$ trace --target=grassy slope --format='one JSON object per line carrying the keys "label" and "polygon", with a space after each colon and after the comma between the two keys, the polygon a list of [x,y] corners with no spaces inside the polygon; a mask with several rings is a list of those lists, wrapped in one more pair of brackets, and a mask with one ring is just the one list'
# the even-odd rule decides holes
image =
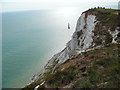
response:
{"label": "grassy slope", "polygon": [[117,18],[119,18],[118,13],[119,11],[120,13],[120,10],[112,9],[106,9],[98,8],[100,9],[95,9],[101,13],[97,15],[99,21],[101,21],[104,26],[108,26],[106,27],[112,29],[110,30],[115,30],[116,26],[118,26],[119,19]]}
{"label": "grassy slope", "polygon": [[75,87],[86,88],[92,87],[96,88],[94,87],[101,88],[116,88],[120,87],[119,84],[120,86],[120,74],[119,70],[120,66],[120,57],[118,57],[118,54],[120,51],[118,47],[120,47],[120,45],[110,44],[112,45],[109,45],[101,49],[96,49],[98,50],[91,51],[86,54],[90,55],[87,57],[91,56],[91,58],[93,58],[88,65],[89,67],[86,68],[86,70],[85,74],[82,79],[77,80],[73,86]]}
{"label": "grassy slope", "polygon": [[[57,68],[55,72],[52,73],[48,72],[45,73],[43,79],[42,77],[43,82],[45,79],[46,83],[41,87],[53,88],[66,87],[71,88],[92,88],[90,87],[97,88],[118,88],[120,84],[120,74],[119,70],[120,66],[120,57],[118,57],[118,53],[120,52],[119,48],[120,46],[119,44],[109,44],[104,47],[99,49],[96,49],[85,53],[81,56],[75,59],[70,60],[61,65]],[[30,85],[25,88],[33,88],[37,85],[41,83],[41,80],[37,80],[39,81],[34,82]]]}
{"label": "grassy slope", "polygon": [[[45,77],[46,83],[49,87],[65,87],[67,85],[69,86],[67,87],[82,88],[89,88],[91,87],[96,88],[94,87],[101,88],[118,88],[120,84],[120,75],[119,71],[120,65],[119,67],[120,62],[120,58],[118,57],[118,53],[119,51],[118,46],[120,46],[120,45],[115,44],[111,44],[103,48],[90,51],[86,53],[81,57],[73,60],[75,62],[68,61],[62,65],[52,74],[47,75],[47,77]],[[68,84],[72,83],[72,85],[70,85]],[[67,67],[66,65],[67,63]]]}

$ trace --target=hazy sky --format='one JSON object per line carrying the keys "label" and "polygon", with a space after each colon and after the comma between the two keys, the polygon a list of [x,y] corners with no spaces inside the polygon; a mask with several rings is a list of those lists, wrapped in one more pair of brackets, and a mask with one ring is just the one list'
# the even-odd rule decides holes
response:
{"label": "hazy sky", "polygon": [[[75,7],[81,7],[85,8],[88,7],[103,6],[116,5],[116,7],[119,0],[1,0],[0,3],[0,11],[6,12],[15,11],[31,10],[34,10],[47,9],[63,8],[70,7],[68,8],[72,7],[70,8]],[[2,10],[1,8],[2,5]]]}

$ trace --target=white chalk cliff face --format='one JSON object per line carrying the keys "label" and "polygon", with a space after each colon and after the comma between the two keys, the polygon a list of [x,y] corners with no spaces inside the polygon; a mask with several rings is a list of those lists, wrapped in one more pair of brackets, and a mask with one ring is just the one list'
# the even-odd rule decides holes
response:
{"label": "white chalk cliff face", "polygon": [[[117,28],[119,29],[115,29],[114,31],[110,31],[109,28],[106,28],[106,26],[102,25],[101,27],[102,21],[98,21],[98,19],[97,15],[91,12],[83,12],[79,19],[78,19],[75,32],[73,33],[72,38],[66,45],[66,48],[59,53],[55,55],[50,59],[48,63],[45,67],[46,68],[51,65],[56,61],[60,64],[61,63],[63,63],[68,60],[74,58],[79,55],[82,54],[80,53],[86,50],[91,48],[89,47],[97,47],[95,46],[102,44],[100,45],[107,43],[109,41],[111,42],[109,43],[117,43],[119,37],[116,36],[119,34],[120,34],[119,28],[120,29],[120,28],[116,27]],[[105,27],[107,30],[103,31],[102,30],[101,28],[100,30],[96,29],[97,25],[100,27],[104,28],[103,29],[104,30]],[[103,34],[99,34],[98,32],[101,32],[99,31],[107,33],[105,34],[107,35]],[[111,41],[109,40],[107,40],[109,36],[110,40],[111,39]],[[98,41],[102,43],[98,44]],[[97,43],[96,41],[97,39]],[[100,40],[102,41],[99,41]]]}
{"label": "white chalk cliff face", "polygon": [[117,43],[117,40],[114,40],[119,36],[117,36],[120,32],[120,31],[116,29],[117,30],[113,31],[108,30],[111,35],[113,39],[112,38],[112,43]]}
{"label": "white chalk cliff face", "polygon": [[94,35],[95,34],[91,31],[94,31],[96,23],[96,19],[95,17],[97,16],[93,15],[89,15],[86,17],[85,18],[85,13],[83,13],[80,17],[77,22],[76,30],[73,35],[72,38],[67,44],[65,49],[59,53],[53,56],[48,63],[47,66],[51,65],[54,61],[59,61],[57,62],[62,63],[69,59],[71,59],[75,57],[81,53],[81,50],[84,50],[88,48],[92,45],[93,40],[92,38]]}

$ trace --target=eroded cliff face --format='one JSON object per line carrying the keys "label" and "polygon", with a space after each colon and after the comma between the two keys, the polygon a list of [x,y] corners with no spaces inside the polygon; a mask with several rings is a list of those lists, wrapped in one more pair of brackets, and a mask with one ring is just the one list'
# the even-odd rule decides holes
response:
{"label": "eroded cliff face", "polygon": [[[54,87],[55,84],[60,87],[71,88],[71,83],[69,82],[76,83],[78,82],[75,81],[79,80],[78,83],[80,82],[82,83],[79,85],[86,83],[86,82],[90,84],[90,87],[100,87],[109,84],[107,87],[115,87],[118,85],[113,82],[115,81],[116,82],[118,74],[119,68],[118,69],[119,64],[115,69],[114,66],[118,65],[119,58],[118,51],[119,53],[120,39],[120,14],[118,14],[119,10],[109,9],[98,8],[96,9],[90,9],[82,13],[80,17],[77,22],[76,29],[72,36],[71,40],[66,44],[66,48],[65,48],[60,52],[54,55],[49,61],[41,72],[36,75],[32,78],[32,83],[25,88],[33,88],[36,90],[39,88],[43,87],[45,88]],[[103,70],[100,74],[99,77],[101,77],[102,83],[101,82],[93,84],[93,80],[92,78],[92,82],[87,82],[90,81],[88,77],[91,77],[91,75],[92,74],[93,79],[94,78],[96,73],[100,71]],[[101,64],[99,65],[98,65],[98,70],[95,66],[95,69],[93,68],[94,74],[93,72],[90,74],[87,70],[91,69],[91,68],[98,64]],[[114,75],[116,76],[113,76],[106,75],[111,72],[116,72],[118,73]],[[106,82],[106,78],[108,78],[108,77],[113,78],[115,77],[115,79],[109,79],[107,83]],[[108,68],[101,66],[100,65],[109,65],[107,64],[110,63]],[[70,80],[68,83],[65,79]],[[71,74],[73,78],[71,81]],[[72,85],[76,87],[77,84]],[[105,79],[104,82],[103,83],[103,79]],[[114,84],[110,84],[108,82],[112,83]],[[66,82],[67,84],[69,86],[66,86]],[[93,64],[93,60],[95,61]],[[69,66],[73,66],[72,68]],[[78,72],[80,73],[76,73],[76,71]],[[80,87],[81,88],[82,86],[77,86]],[[113,68],[112,70],[111,67],[113,67]],[[80,81],[82,81],[83,78],[83,82]],[[111,70],[113,71],[108,71]]]}
{"label": "eroded cliff face", "polygon": [[51,65],[54,63],[52,62],[57,62],[58,64],[63,63],[68,60],[74,58],[75,58],[79,55],[86,50],[94,47],[101,46],[108,43],[120,43],[120,28],[117,24],[118,15],[112,13],[113,14],[113,18],[110,16],[112,16],[111,13],[104,13],[96,10],[90,10],[83,12],[77,22],[76,29],[72,36],[72,39],[66,44],[66,48],[59,53],[55,55],[50,59],[48,63],[45,67],[46,68]]}
{"label": "eroded cliff face", "polygon": [[86,16],[86,13],[83,13],[80,17],[77,22],[76,29],[76,30],[72,36],[72,39],[66,44],[66,48],[64,50],[57,54],[53,56],[53,58],[49,61],[47,65],[51,65],[54,61],[59,61],[57,62],[62,63],[69,59],[70,59],[74,58],[80,54],[82,50],[84,50],[88,48],[92,45],[93,40],[92,38],[94,35],[93,31],[97,22],[96,21],[96,16],[94,15],[90,15]]}

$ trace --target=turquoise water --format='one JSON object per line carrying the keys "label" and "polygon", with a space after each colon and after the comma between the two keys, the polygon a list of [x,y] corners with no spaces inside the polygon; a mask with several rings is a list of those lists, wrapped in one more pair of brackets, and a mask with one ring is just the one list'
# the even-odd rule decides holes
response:
{"label": "turquoise water", "polygon": [[2,87],[2,13],[0,13],[0,90]]}
{"label": "turquoise water", "polygon": [[[2,22],[2,28],[3,32],[2,33],[3,37],[2,42],[3,46],[2,49],[3,54],[2,59],[2,71],[3,79],[2,77],[3,88],[19,88],[24,86],[30,82],[30,78],[35,74],[40,71],[50,58],[56,53],[60,51],[64,48],[67,41],[71,39],[70,38],[75,29],[74,30],[75,26],[78,16],[76,15],[80,15],[80,12],[77,12],[73,15],[69,17],[55,12],[56,11],[25,11],[21,12],[15,12],[3,13]],[[68,31],[67,28],[67,23],[70,22],[71,26],[71,30]]]}

